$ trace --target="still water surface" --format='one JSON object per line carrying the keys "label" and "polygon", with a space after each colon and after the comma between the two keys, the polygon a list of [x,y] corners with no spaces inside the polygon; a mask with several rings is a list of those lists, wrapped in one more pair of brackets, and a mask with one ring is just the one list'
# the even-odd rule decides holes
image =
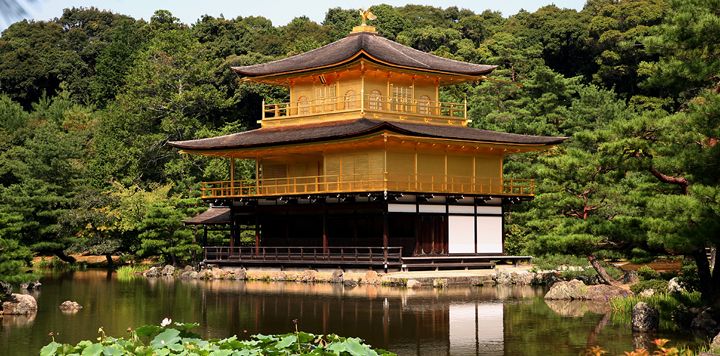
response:
{"label": "still water surface", "polygon": [[[113,274],[102,271],[83,271],[51,275],[44,277],[42,289],[34,294],[39,304],[39,310],[35,318],[7,317],[0,319],[0,355],[21,355],[36,354],[41,347],[50,341],[49,332],[59,333],[58,341],[72,343],[97,337],[98,327],[102,326],[109,335],[117,336],[126,335],[126,328],[159,323],[165,316],[177,321],[197,322],[201,325],[198,331],[205,337],[222,338],[236,334],[240,336],[258,333],[285,333],[293,330],[292,320],[297,318],[301,329],[315,333],[335,333],[346,336],[359,336],[372,345],[390,350],[402,355],[580,355],[589,345],[601,345],[615,355],[633,347],[633,337],[627,325],[613,321],[602,306],[561,302],[548,304],[542,299],[543,289],[528,287],[498,287],[407,290],[399,288],[368,286],[346,288],[341,285],[226,281],[183,281],[168,279],[118,281]],[[59,311],[58,305],[65,300],[75,300],[85,307],[78,314],[68,315]],[[691,342],[690,336],[659,334],[677,341]]]}

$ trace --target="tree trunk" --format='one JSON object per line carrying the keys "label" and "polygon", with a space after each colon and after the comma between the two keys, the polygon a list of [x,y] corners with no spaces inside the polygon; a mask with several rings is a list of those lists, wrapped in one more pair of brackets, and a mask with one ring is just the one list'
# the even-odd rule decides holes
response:
{"label": "tree trunk", "polygon": [[54,253],[58,258],[67,263],[75,264],[76,260],[74,257],[66,255],[63,250],[57,250],[59,251],[54,251]]}
{"label": "tree trunk", "polygon": [[112,258],[112,254],[105,254],[105,255],[107,262],[108,269],[112,269],[114,267],[114,263]]}
{"label": "tree trunk", "polygon": [[[704,248],[699,248],[694,251],[692,255],[697,267],[700,284],[699,288],[704,301],[709,304],[714,304],[718,298],[717,293],[718,286],[714,285],[715,280],[720,279],[720,274],[716,272],[714,277],[711,271],[707,255]],[[717,259],[715,268],[717,266]]]}
{"label": "tree trunk", "polygon": [[604,284],[615,286],[619,286],[621,283],[617,281],[611,276],[607,272],[594,255],[587,255],[588,260],[595,270]]}

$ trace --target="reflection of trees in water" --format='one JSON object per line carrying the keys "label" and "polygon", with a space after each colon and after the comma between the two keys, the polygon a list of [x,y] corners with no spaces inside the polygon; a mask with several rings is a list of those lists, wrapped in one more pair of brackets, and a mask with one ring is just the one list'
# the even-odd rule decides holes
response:
{"label": "reflection of trees in water", "polygon": [[29,16],[28,9],[29,6],[38,1],[36,0],[27,0],[23,1],[17,0],[0,0],[0,29],[4,26],[8,26],[12,23],[25,17]]}

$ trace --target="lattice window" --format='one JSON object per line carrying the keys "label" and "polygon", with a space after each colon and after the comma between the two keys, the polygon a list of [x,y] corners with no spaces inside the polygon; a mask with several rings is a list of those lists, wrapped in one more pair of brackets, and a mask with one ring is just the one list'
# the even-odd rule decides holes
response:
{"label": "lattice window", "polygon": [[392,86],[392,96],[393,110],[398,111],[410,111],[412,101],[413,91],[412,93],[413,87],[411,86]]}
{"label": "lattice window", "polygon": [[313,112],[323,112],[330,111],[334,110],[334,105],[337,100],[337,83],[333,83],[315,87],[315,99],[313,107]]}
{"label": "lattice window", "polygon": [[298,105],[297,103],[298,109],[298,114],[301,115],[305,115],[310,114],[310,110],[309,101],[307,97],[305,96],[300,96],[298,99]]}
{"label": "lattice window", "polygon": [[383,105],[382,104],[382,100],[383,100],[381,92],[378,90],[374,90],[370,93],[368,102],[369,100],[368,106],[370,110],[382,110]]}
{"label": "lattice window", "polygon": [[344,98],[344,109],[348,110],[349,109],[356,109],[358,106],[358,99],[356,96],[355,92],[353,90],[349,90],[345,93]]}
{"label": "lattice window", "polygon": [[419,114],[428,115],[430,114],[430,97],[426,95],[423,95],[418,99],[417,104],[417,110]]}

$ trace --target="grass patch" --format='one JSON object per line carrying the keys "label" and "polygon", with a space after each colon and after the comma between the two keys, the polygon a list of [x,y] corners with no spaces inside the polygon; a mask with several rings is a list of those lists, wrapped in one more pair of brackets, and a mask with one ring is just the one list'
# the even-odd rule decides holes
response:
{"label": "grass patch", "polygon": [[657,293],[648,297],[643,297],[635,296],[620,298],[613,298],[610,302],[613,313],[612,317],[613,321],[631,324],[632,312],[633,307],[639,302],[645,302],[650,306],[658,310],[660,315],[660,329],[665,330],[677,330],[681,327],[674,321],[679,317],[678,313],[691,307],[697,307],[701,305],[701,296],[699,292],[684,292],[680,293]]}
{"label": "grass patch", "polygon": [[116,272],[117,274],[117,279],[120,281],[129,281],[137,278],[139,273],[143,272],[145,268],[141,266],[133,265],[126,265],[118,268]]}
{"label": "grass patch", "polygon": [[663,293],[667,292],[668,286],[668,281],[661,279],[652,279],[648,280],[642,280],[631,286],[630,288],[633,293],[638,294],[644,290],[651,289],[656,293]]}

